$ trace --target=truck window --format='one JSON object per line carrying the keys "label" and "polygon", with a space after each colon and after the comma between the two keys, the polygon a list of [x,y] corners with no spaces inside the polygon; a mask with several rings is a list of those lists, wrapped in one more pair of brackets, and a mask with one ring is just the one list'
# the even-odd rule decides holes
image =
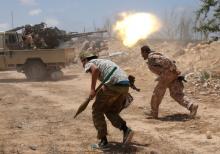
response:
{"label": "truck window", "polygon": [[15,44],[17,41],[17,36],[14,34],[9,34],[5,35],[5,40],[6,44]]}
{"label": "truck window", "polygon": [[3,35],[0,35],[0,52],[1,50],[2,48],[3,50]]}
{"label": "truck window", "polygon": [[12,44],[16,43],[17,42],[16,35],[12,34],[10,34],[9,37],[9,43]]}
{"label": "truck window", "polygon": [[8,49],[12,50],[19,49],[20,48],[18,40],[18,36],[16,32],[14,33],[6,33],[5,36],[5,45]]}

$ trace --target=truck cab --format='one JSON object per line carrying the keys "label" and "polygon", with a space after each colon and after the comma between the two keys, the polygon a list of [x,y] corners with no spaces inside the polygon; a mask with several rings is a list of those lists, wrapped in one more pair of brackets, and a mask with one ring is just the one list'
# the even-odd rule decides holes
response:
{"label": "truck cab", "polygon": [[16,32],[0,32],[0,70],[7,70],[8,68],[7,61],[6,63],[6,58],[8,55],[9,57],[11,53],[10,50],[17,50],[22,49],[22,44],[21,35],[19,38],[19,34]]}
{"label": "truck cab", "polygon": [[20,34],[16,32],[0,32],[0,49],[9,50],[18,50],[23,48],[21,34]]}

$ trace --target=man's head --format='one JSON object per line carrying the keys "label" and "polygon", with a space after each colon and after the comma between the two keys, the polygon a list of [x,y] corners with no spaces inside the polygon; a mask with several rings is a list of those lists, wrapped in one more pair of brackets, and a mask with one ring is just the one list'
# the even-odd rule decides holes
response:
{"label": "man's head", "polygon": [[145,45],[147,46],[142,46],[141,49],[141,54],[145,61],[148,57],[149,53],[151,53],[152,52],[150,48],[148,47],[150,46]]}
{"label": "man's head", "polygon": [[25,30],[30,31],[31,29],[31,25],[27,24],[26,26],[25,24]]}
{"label": "man's head", "polygon": [[83,68],[87,62],[93,59],[95,59],[99,57],[94,53],[96,52],[90,51],[81,51],[79,55],[79,57],[83,65]]}

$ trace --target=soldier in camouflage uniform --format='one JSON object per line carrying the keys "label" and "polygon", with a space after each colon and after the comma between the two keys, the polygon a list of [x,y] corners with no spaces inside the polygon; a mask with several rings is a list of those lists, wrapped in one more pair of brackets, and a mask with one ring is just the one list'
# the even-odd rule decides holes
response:
{"label": "soldier in camouflage uniform", "polygon": [[45,42],[44,38],[40,37],[39,34],[35,34],[33,38],[34,43],[36,46],[36,48],[44,49],[47,48],[47,44]]}
{"label": "soldier in camouflage uniform", "polygon": [[188,99],[185,96],[183,91],[184,87],[183,82],[184,77],[179,75],[182,73],[177,69],[177,68],[174,61],[171,61],[171,60],[160,53],[151,51],[151,49],[147,46],[143,46],[141,49],[141,53],[143,58],[148,60],[147,64],[151,72],[152,72],[158,76],[157,80],[158,82],[153,92],[153,94],[151,100],[151,116],[154,118],[158,118],[158,114],[159,106],[163,98],[167,88],[169,88],[170,94],[171,97],[181,105],[186,108],[190,111],[190,117],[194,118],[197,112],[198,106],[198,105],[194,104]]}
{"label": "soldier in camouflage uniform", "polygon": [[[131,129],[127,127],[125,120],[122,119],[119,114],[124,107],[128,93],[129,89],[129,81],[127,76],[125,72],[117,65],[113,62],[109,60],[101,59],[96,59],[98,58],[93,52],[89,51],[82,51],[80,54],[80,58],[84,68],[85,68],[85,71],[91,73],[92,77],[90,94],[90,98],[96,97],[95,101],[92,107],[92,116],[95,127],[98,133],[97,138],[101,140],[97,147],[103,148],[108,145],[107,137],[107,127],[105,119],[105,115],[109,119],[113,126],[123,131],[123,143],[127,143],[132,139],[133,133]],[[116,71],[112,75],[109,80],[105,83],[101,90],[96,94],[95,90],[97,79],[103,81],[106,76],[114,67],[117,67]]]}
{"label": "soldier in camouflage uniform", "polygon": [[24,47],[27,48],[35,48],[35,47],[32,35],[33,35],[33,33],[31,25],[25,25],[25,27],[24,31],[22,35],[22,38],[24,43]]}
{"label": "soldier in camouflage uniform", "polygon": [[87,40],[83,42],[81,50],[84,51],[92,51],[97,53],[95,54],[100,54],[98,53],[104,50],[106,50],[110,49],[108,47],[107,41],[100,40],[94,41],[89,41]]}

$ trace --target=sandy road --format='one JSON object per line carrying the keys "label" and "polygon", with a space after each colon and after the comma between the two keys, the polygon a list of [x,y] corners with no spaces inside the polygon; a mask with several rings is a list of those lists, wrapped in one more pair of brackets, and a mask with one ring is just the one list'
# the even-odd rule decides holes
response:
{"label": "sandy road", "polygon": [[[61,154],[84,153],[98,153],[103,151],[93,151],[90,147],[90,143],[96,143],[96,132],[93,126],[91,115],[91,104],[75,121],[73,118],[75,111],[86,97],[89,91],[89,75],[84,74],[80,66],[75,65],[65,69],[65,77],[62,81],[54,82],[47,81],[43,82],[27,82],[22,75],[15,72],[0,72],[0,154],[9,154],[13,153],[26,154]],[[123,117],[127,120],[128,125],[136,132],[132,143],[126,146],[121,146],[122,133],[111,126],[108,121],[109,140],[111,143],[111,147],[109,151],[104,151],[107,153],[133,153],[137,152],[144,153],[149,153],[153,152],[158,153],[205,153],[220,153],[220,114],[219,110],[220,106],[219,101],[220,97],[200,96],[196,92],[188,94],[200,104],[198,117],[192,120],[187,118],[188,111],[181,107],[166,95],[161,105],[159,120],[147,119],[142,109],[149,110],[149,104],[152,88],[156,82],[152,82],[152,77],[145,78],[145,74],[140,74],[137,78],[137,85],[143,90],[139,93],[131,91],[135,99],[133,105],[121,113]],[[212,139],[206,139],[206,131],[212,131]],[[190,85],[187,85],[187,90],[191,90]]]}

